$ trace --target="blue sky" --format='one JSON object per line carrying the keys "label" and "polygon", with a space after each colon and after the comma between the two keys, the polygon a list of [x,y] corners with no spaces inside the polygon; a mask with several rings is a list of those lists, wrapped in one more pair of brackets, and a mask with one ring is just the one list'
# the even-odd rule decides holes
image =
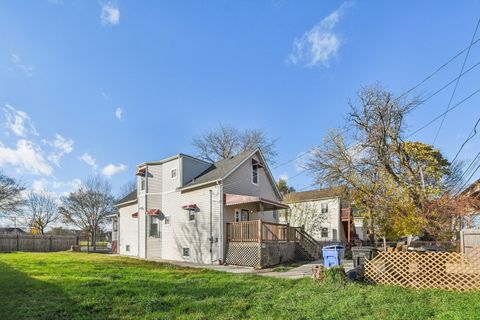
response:
{"label": "blue sky", "polygon": [[[42,1],[1,1],[0,6],[0,122],[0,165],[7,174],[20,178],[32,187],[61,194],[74,188],[80,180],[93,173],[107,175],[116,191],[124,183],[132,179],[135,165],[143,161],[156,160],[181,152],[194,155],[191,138],[223,123],[241,128],[261,128],[278,141],[278,163],[284,163],[313,146],[319,144],[330,128],[341,126],[348,111],[348,101],[353,98],[360,87],[378,81],[397,94],[410,88],[469,44],[480,12],[480,1],[295,1],[291,0],[239,1],[114,1],[46,0]],[[480,115],[480,93],[448,114],[435,145],[452,158]],[[453,87],[449,87],[410,115],[408,119],[409,131],[414,131],[446,109]],[[427,95],[459,75],[464,56],[460,56],[414,92]],[[273,169],[275,177],[290,177],[289,183],[300,190],[313,182],[306,173],[299,174],[298,163],[301,159]],[[453,105],[479,88],[480,67],[462,77],[453,100]],[[439,121],[411,137],[432,144]],[[460,156],[467,161],[473,158],[480,146],[480,136],[473,138]],[[471,49],[465,69],[477,63],[480,56],[480,42]]]}

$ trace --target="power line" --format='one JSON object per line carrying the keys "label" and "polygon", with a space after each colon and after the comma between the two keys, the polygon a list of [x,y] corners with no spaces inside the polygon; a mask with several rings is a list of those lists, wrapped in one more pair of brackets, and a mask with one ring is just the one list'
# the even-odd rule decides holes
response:
{"label": "power line", "polygon": [[[469,46],[464,60],[460,71],[460,75],[462,74],[465,66],[468,59],[471,47],[477,33],[480,22],[480,18],[479,18],[476,25],[475,30],[473,34],[470,42],[470,46]],[[458,86],[460,79],[460,77],[458,77],[454,87],[454,89],[450,97],[448,105],[446,109],[447,111],[450,107],[452,102]],[[434,139],[433,143],[434,145],[442,128],[447,114],[446,112],[443,117]]]}
{"label": "power line", "polygon": [[430,79],[436,74],[449,64],[466,51],[471,49],[470,48],[475,44],[480,41],[480,38],[471,43],[471,44],[459,52],[446,62],[439,67],[433,72],[417,84],[399,96],[398,99],[408,94],[423,84]]}
{"label": "power line", "polygon": [[474,126],[472,130],[469,134],[467,138],[462,144],[460,148],[457,152],[455,156],[451,162],[453,163],[457,158],[464,147],[468,141],[470,141],[477,133],[477,127],[480,122],[480,117],[479,117]]}
{"label": "power line", "polygon": [[480,61],[473,65],[468,69],[452,80],[444,85],[439,89],[426,98],[421,101],[411,109],[411,111],[415,110],[417,108],[421,105],[423,104],[442,91],[448,87],[458,79],[464,75],[468,73],[475,68],[480,65]]}
{"label": "power line", "polygon": [[277,165],[273,167],[272,168],[272,169],[276,169],[277,168],[288,164],[304,156],[310,152],[310,147],[307,151],[303,152],[292,159],[289,160],[283,163]]}
{"label": "power line", "polygon": [[435,122],[439,119],[445,114],[455,109],[469,99],[475,95],[479,92],[480,92],[480,89],[478,89],[472,93],[468,96],[456,104],[452,107],[448,109],[444,112],[433,119],[426,124],[409,135],[406,137],[408,138],[414,135],[420,131],[424,129],[430,125]]}

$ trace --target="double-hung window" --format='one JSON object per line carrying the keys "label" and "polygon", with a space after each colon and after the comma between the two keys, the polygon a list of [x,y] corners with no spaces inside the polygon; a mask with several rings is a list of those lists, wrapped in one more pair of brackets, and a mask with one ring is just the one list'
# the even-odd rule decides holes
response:
{"label": "double-hung window", "polygon": [[148,216],[149,218],[149,236],[151,237],[155,237],[160,238],[161,234],[160,233],[160,221],[158,216]]}

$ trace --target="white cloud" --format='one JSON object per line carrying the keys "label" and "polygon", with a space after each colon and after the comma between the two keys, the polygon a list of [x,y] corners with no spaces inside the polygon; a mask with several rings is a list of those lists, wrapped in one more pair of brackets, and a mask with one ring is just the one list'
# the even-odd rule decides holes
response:
{"label": "white cloud", "polygon": [[345,10],[352,5],[352,2],[345,2],[336,10],[322,20],[310,30],[304,33],[301,37],[294,40],[293,47],[293,51],[289,57],[289,61],[295,65],[300,64],[307,67],[324,66],[328,67],[330,59],[336,55],[342,43],[338,35],[334,30],[343,15]]}
{"label": "white cloud", "polygon": [[95,157],[94,159],[90,154],[86,153],[84,153],[79,159],[84,162],[88,165],[95,169],[97,168]]}
{"label": "white cloud", "polygon": [[120,21],[120,12],[118,7],[110,3],[102,5],[101,16],[101,21],[102,25],[118,25]]}
{"label": "white cloud", "polygon": [[24,172],[48,176],[51,175],[53,170],[42,155],[40,148],[30,141],[22,139],[18,141],[15,149],[2,146],[0,146],[0,167],[8,164],[16,167],[19,172]]}
{"label": "white cloud", "polygon": [[44,192],[45,190],[45,184],[43,180],[34,180],[32,184],[32,188],[34,192],[39,193]]}
{"label": "white cloud", "polygon": [[108,177],[110,177],[118,173],[126,171],[127,167],[126,165],[122,164],[114,165],[116,164],[109,164],[102,169],[102,174]]}
{"label": "white cloud", "polygon": [[73,151],[73,147],[74,141],[71,139],[67,139],[60,135],[61,134],[56,133],[55,136],[55,140],[50,142],[46,141],[45,142],[54,148],[54,151],[49,154],[48,159],[54,163],[55,165],[60,166],[60,161],[63,156],[72,152]]}
{"label": "white cloud", "polygon": [[31,77],[33,76],[34,66],[23,63],[22,60],[18,54],[12,53],[11,56],[11,60],[14,66],[19,69],[23,71],[27,76]]}
{"label": "white cloud", "polygon": [[123,112],[122,108],[118,107],[117,108],[115,112],[115,115],[117,119],[122,120]]}
{"label": "white cloud", "polygon": [[38,135],[32,120],[30,118],[26,112],[19,110],[15,109],[14,107],[9,104],[5,104],[4,108],[3,108],[6,120],[5,126],[10,130],[16,135],[20,137],[25,137],[28,133],[32,133]]}

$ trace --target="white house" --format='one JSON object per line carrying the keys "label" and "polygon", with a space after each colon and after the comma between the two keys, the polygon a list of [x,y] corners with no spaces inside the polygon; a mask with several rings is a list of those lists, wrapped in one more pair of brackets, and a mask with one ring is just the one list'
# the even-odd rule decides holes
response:
{"label": "white house", "polygon": [[[291,248],[291,242],[295,244],[295,230],[272,224],[279,222],[278,210],[289,207],[281,202],[282,198],[274,179],[261,152],[257,149],[214,163],[210,163],[182,153],[159,161],[142,163],[137,166],[137,190],[128,195],[116,203],[119,213],[113,224],[114,247],[119,254],[149,259],[184,261],[207,264],[216,263],[228,263],[259,266],[274,264],[294,257],[290,249],[285,252],[277,249],[275,256],[269,253],[262,257],[262,252],[268,249],[267,240],[275,241],[276,245]],[[291,230],[288,235],[284,230]]]}
{"label": "white house", "polygon": [[289,193],[284,196],[284,203],[289,205],[289,209],[282,211],[281,222],[297,225],[300,225],[319,242],[351,242],[357,239],[363,240],[363,219],[360,217],[353,217],[352,211],[344,195],[346,190],[344,187],[331,188]]}

